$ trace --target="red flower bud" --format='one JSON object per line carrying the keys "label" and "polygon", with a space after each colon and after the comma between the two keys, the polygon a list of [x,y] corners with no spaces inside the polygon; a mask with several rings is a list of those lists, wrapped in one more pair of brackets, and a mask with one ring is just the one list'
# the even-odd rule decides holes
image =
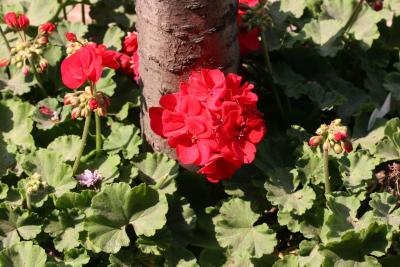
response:
{"label": "red flower bud", "polygon": [[341,154],[343,151],[342,147],[337,142],[334,146],[334,148],[333,148],[336,154]]}
{"label": "red flower bud", "polygon": [[336,132],[335,134],[334,132],[334,137],[335,141],[339,141],[344,140],[348,137],[346,132]]}
{"label": "red flower bud", "polygon": [[343,149],[344,150],[348,153],[350,153],[353,149],[352,143],[350,141],[346,140],[341,142],[341,146]]}
{"label": "red flower bud", "polygon": [[16,13],[12,12],[9,12],[5,14],[4,19],[5,23],[9,26],[7,27],[13,28],[17,28],[18,26],[18,19]]}
{"label": "red flower bud", "polygon": [[74,33],[68,32],[66,34],[66,39],[70,42],[76,42],[77,40],[76,35]]}
{"label": "red flower bud", "polygon": [[9,60],[5,58],[0,58],[0,67],[5,67],[9,64]]}
{"label": "red flower bud", "polygon": [[383,6],[383,2],[380,0],[376,0],[373,4],[373,8],[375,11],[379,11],[382,10]]}
{"label": "red flower bud", "polygon": [[314,136],[310,138],[309,141],[309,145],[315,147],[319,145],[320,145],[320,144],[322,140],[322,136]]}
{"label": "red flower bud", "polygon": [[95,99],[90,99],[88,102],[89,107],[92,111],[93,110],[97,109],[99,105],[98,104],[97,100]]}
{"label": "red flower bud", "polygon": [[24,15],[19,15],[18,18],[18,23],[19,29],[23,29],[29,26],[29,22],[30,23],[28,18]]}
{"label": "red flower bud", "polygon": [[46,45],[48,42],[48,38],[45,36],[43,36],[39,38],[38,41],[41,45]]}
{"label": "red flower bud", "polygon": [[29,66],[24,66],[22,69],[22,73],[26,76],[29,74],[30,70]]}
{"label": "red flower bud", "polygon": [[56,27],[53,23],[49,22],[48,22],[44,24],[42,24],[39,28],[39,33],[43,35],[47,34],[51,34],[55,29]]}
{"label": "red flower bud", "polygon": [[73,109],[71,113],[72,120],[73,119],[75,119],[79,117],[81,113],[81,109],[78,107],[77,107]]}
{"label": "red flower bud", "polygon": [[64,104],[65,105],[70,105],[71,103],[71,97],[67,95],[65,96],[64,97],[64,102],[63,100]]}

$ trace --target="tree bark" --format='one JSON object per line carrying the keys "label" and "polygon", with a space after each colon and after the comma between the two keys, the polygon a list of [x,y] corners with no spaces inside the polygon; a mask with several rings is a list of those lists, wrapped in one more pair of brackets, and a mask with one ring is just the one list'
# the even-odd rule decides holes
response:
{"label": "tree bark", "polygon": [[153,133],[150,127],[148,108],[159,105],[159,100],[162,95],[178,91],[180,82],[186,80],[191,72],[202,67],[207,68],[219,68],[226,73],[236,72],[239,61],[239,48],[237,40],[237,28],[236,21],[238,0],[136,0],[136,10],[138,18],[137,24],[139,47],[140,74],[143,86],[141,116],[142,129],[147,141],[155,151],[163,152],[174,158],[174,153],[168,146],[165,140]]}

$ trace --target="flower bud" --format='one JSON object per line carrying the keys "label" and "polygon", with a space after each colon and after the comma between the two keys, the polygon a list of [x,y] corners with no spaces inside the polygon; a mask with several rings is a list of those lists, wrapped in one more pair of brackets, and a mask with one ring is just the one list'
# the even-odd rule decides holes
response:
{"label": "flower bud", "polygon": [[66,34],[66,39],[70,42],[76,42],[77,40],[76,35],[74,33],[68,32]]}
{"label": "flower bud", "polygon": [[88,102],[89,107],[92,111],[93,110],[97,109],[99,105],[98,104],[97,100],[95,99],[90,99]]}
{"label": "flower bud", "polygon": [[30,70],[29,66],[25,66],[27,65],[23,66],[22,71],[22,73],[26,76],[29,74]]}
{"label": "flower bud", "polygon": [[77,107],[73,109],[71,113],[72,120],[73,119],[75,119],[79,117],[81,113],[81,109],[78,107]]}
{"label": "flower bud", "polygon": [[35,192],[39,190],[39,186],[36,184],[31,187],[33,192]]}
{"label": "flower bud", "polygon": [[323,138],[322,136],[314,136],[310,138],[309,141],[309,145],[314,147],[319,146]]}
{"label": "flower bud", "polygon": [[23,15],[19,15],[18,18],[18,23],[19,29],[23,29],[29,26],[29,20],[26,16],[22,14]]}
{"label": "flower bud", "polygon": [[64,104],[65,105],[69,105],[71,104],[71,100],[73,96],[73,94],[66,94],[64,97],[64,102],[63,100]]}
{"label": "flower bud", "polygon": [[56,27],[53,23],[49,22],[48,22],[44,24],[42,24],[39,28],[39,34],[44,35],[50,34],[54,31]]}
{"label": "flower bud", "polygon": [[100,107],[96,109],[98,115],[101,117],[105,116],[107,113],[105,109],[101,107]]}
{"label": "flower bud", "polygon": [[83,108],[80,113],[80,116],[83,117],[87,117],[89,115],[90,111],[88,108]]}
{"label": "flower bud", "polygon": [[48,38],[45,36],[43,36],[39,38],[37,42],[42,45],[44,45],[48,44]]}
{"label": "flower bud", "polygon": [[9,12],[5,14],[4,19],[4,20],[8,26],[8,27],[13,28],[18,28],[18,20],[17,16],[15,12]]}
{"label": "flower bud", "polygon": [[341,142],[341,146],[345,152],[346,151],[348,153],[350,153],[353,149],[352,143],[350,141],[346,140],[342,141]]}
{"label": "flower bud", "polygon": [[40,68],[43,70],[45,70],[46,69],[48,65],[48,61],[44,58],[41,58],[39,64]]}
{"label": "flower bud", "polygon": [[336,143],[333,148],[336,154],[341,154],[343,151],[342,146],[337,143]]}
{"label": "flower bud", "polygon": [[41,184],[44,188],[48,187],[48,185],[47,181],[42,181]]}
{"label": "flower bud", "polygon": [[5,58],[0,58],[0,67],[5,67],[9,64],[9,60]]}
{"label": "flower bud", "polygon": [[18,62],[16,65],[17,68],[22,68],[23,64],[22,62]]}
{"label": "flower bud", "polygon": [[342,121],[340,120],[342,119],[336,119],[332,121],[331,124],[331,125],[336,126],[340,126]]}

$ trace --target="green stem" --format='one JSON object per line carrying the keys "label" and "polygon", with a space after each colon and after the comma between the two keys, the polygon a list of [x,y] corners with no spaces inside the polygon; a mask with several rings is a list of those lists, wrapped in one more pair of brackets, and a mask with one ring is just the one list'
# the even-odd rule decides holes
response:
{"label": "green stem", "polygon": [[0,32],[3,39],[6,45],[8,50],[10,51],[11,49],[11,47],[2,28],[1,27],[0,25]]}
{"label": "green stem", "polygon": [[44,98],[48,96],[47,95],[45,88],[44,88],[42,80],[40,76],[37,72],[36,68],[31,58],[28,59],[31,68],[33,72],[34,76],[36,79],[38,83],[41,93],[42,94]]}
{"label": "green stem", "polygon": [[84,129],[82,134],[81,143],[78,153],[73,166],[73,175],[75,175],[78,169],[80,162],[86,143],[86,142],[89,132],[91,117],[91,112],[90,111],[85,120]]}
{"label": "green stem", "polygon": [[63,7],[62,5],[62,9],[63,15],[64,20],[67,20],[67,12],[65,4]]}
{"label": "green stem", "polygon": [[278,107],[278,109],[282,119],[285,118],[284,112],[281,100],[279,96],[279,94],[273,82],[272,68],[271,61],[269,55],[269,47],[267,38],[266,33],[266,27],[262,25],[260,28],[261,30],[261,39],[263,50],[264,59],[266,64],[266,69],[270,80],[270,84],[275,101]]}
{"label": "green stem", "polygon": [[347,33],[351,28],[355,22],[358,16],[362,9],[362,6],[364,2],[364,0],[360,0],[357,5],[353,11],[352,15],[351,16],[345,26],[344,29],[343,33]]}
{"label": "green stem", "polygon": [[26,201],[27,209],[30,210],[32,209],[31,201],[31,197],[30,194],[26,193],[25,192],[26,197]]}
{"label": "green stem", "polygon": [[95,113],[96,132],[96,157],[100,156],[102,149],[102,144],[101,127],[101,119],[97,112],[93,112]]}
{"label": "green stem", "polygon": [[85,5],[82,1],[81,6],[82,20],[83,24],[86,24],[85,8]]}
{"label": "green stem", "polygon": [[323,156],[324,170],[325,188],[325,193],[326,195],[331,194],[331,189],[329,177],[329,150],[327,149],[323,149]]}

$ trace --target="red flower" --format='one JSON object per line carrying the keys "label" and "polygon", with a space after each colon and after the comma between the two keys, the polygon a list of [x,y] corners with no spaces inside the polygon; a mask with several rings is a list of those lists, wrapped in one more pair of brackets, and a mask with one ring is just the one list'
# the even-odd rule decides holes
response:
{"label": "red flower", "polygon": [[266,127],[261,113],[256,110],[257,96],[251,92],[253,86],[247,83],[241,84],[241,77],[234,74],[225,75],[219,70],[202,69],[198,72],[193,72],[189,78],[188,83],[182,82],[178,93],[164,95],[160,100],[160,107],[151,107],[149,111],[151,128],[157,134],[167,139],[170,147],[175,148],[177,157],[182,164],[194,164],[198,166],[204,166],[200,172],[206,175],[210,181],[216,182],[222,179],[227,179],[244,163],[251,163],[254,159],[256,151],[256,146],[263,138],[266,132]]}
{"label": "red flower", "polygon": [[55,29],[56,27],[53,23],[49,22],[48,22],[44,24],[42,24],[39,28],[39,33],[43,35],[51,34]]}
{"label": "red flower", "polygon": [[126,54],[131,56],[135,53],[137,52],[138,46],[137,32],[130,32],[125,38],[123,42],[122,52]]}
{"label": "red flower", "polygon": [[337,141],[348,139],[346,138],[348,137],[346,132],[337,132],[335,133],[334,134],[334,139]]}
{"label": "red flower", "polygon": [[350,153],[353,149],[352,143],[350,141],[346,140],[345,141],[341,141],[341,146],[343,149],[344,150],[348,153]]}
{"label": "red flower", "polygon": [[70,32],[67,32],[66,35],[66,39],[70,42],[76,42],[77,40],[77,38],[75,34]]}
{"label": "red flower", "polygon": [[41,113],[46,116],[52,117],[54,113],[55,112],[48,107],[46,106],[40,106],[39,109],[40,113]]}
{"label": "red flower", "polygon": [[18,25],[19,29],[23,29],[29,26],[29,19],[24,15],[19,15],[18,18]]}
{"label": "red flower", "polygon": [[18,28],[19,24],[18,23],[18,18],[15,12],[9,12],[5,14],[4,19],[5,23],[11,28]]}
{"label": "red flower", "polygon": [[61,71],[63,83],[70,89],[76,89],[83,85],[86,81],[90,80],[91,82],[96,83],[100,78],[102,74],[103,68],[102,62],[102,58],[96,51],[95,47],[89,45],[82,47],[76,52],[64,60],[61,65]]}
{"label": "red flower", "polygon": [[105,67],[107,67],[115,70],[119,68],[120,66],[118,59],[120,56],[118,52],[111,50],[107,50],[105,45],[99,44],[101,45],[97,45],[93,43],[88,45],[89,46],[93,46],[94,49],[96,49],[96,53],[100,55],[102,58],[102,65]]}
{"label": "red flower", "polygon": [[221,154],[217,154],[213,155],[205,165],[205,166],[200,169],[198,173],[205,175],[208,180],[213,183],[218,183],[219,181],[228,179],[241,167],[242,163],[239,161],[234,159],[232,155],[223,153]]}
{"label": "red flower", "polygon": [[[238,24],[240,30],[239,33],[239,39],[240,53],[242,56],[249,53],[257,50],[261,48],[261,43],[259,39],[259,35],[260,33],[258,28],[253,29],[249,31],[246,27],[241,25],[242,23],[242,17],[248,12],[239,8],[237,20],[237,24]],[[248,5],[249,7],[253,7],[257,5],[259,2],[259,0],[239,0],[239,3]]]}

